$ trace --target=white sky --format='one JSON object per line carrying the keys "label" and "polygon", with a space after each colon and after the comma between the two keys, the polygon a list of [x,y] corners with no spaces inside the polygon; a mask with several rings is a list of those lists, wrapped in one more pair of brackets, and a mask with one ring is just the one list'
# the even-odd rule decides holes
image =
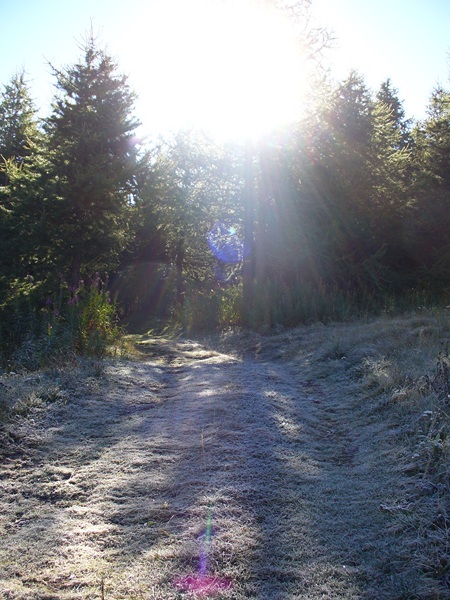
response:
{"label": "white sky", "polygon": [[[196,102],[201,113],[207,113],[213,103],[223,115],[229,106],[233,115],[245,96],[245,60],[250,65],[256,56],[251,52],[252,46],[270,63],[270,48],[279,48],[284,45],[283,36],[274,34],[267,42],[252,37],[258,29],[246,16],[239,16],[240,32],[229,34],[233,24],[221,14],[213,29],[197,15],[194,21],[186,8],[196,6],[211,7],[213,0],[0,0],[0,84],[6,83],[17,70],[24,67],[32,86],[32,94],[44,114],[48,111],[53,89],[48,60],[57,67],[73,63],[79,56],[78,44],[93,20],[94,31],[100,32],[100,40],[118,60],[120,69],[131,77],[129,81],[140,97],[137,107],[138,115],[148,130],[157,129],[170,120],[176,125],[176,113]],[[449,78],[450,26],[450,0],[313,0],[313,14],[316,22],[333,30],[336,37],[335,47],[326,53],[326,57],[336,78],[343,79],[351,68],[355,68],[364,76],[369,87],[376,90],[382,81],[390,77],[394,86],[399,89],[408,117],[422,118],[432,89],[439,82],[446,86]],[[278,85],[255,85],[252,92],[271,106],[280,101],[283,95],[275,96],[274,88],[282,86],[282,74],[274,71],[270,76]],[[220,88],[219,79],[214,74],[211,48],[219,43],[223,46],[216,58],[227,78],[219,96],[208,96],[212,84]],[[235,62],[230,70],[226,64],[227,57],[247,54],[240,63]],[[192,62],[202,63],[202,72],[191,77]],[[261,105],[261,114],[254,115],[259,119],[271,109],[253,99],[253,104]],[[227,0],[242,8],[247,0]],[[222,124],[229,128],[232,122],[222,118]],[[247,122],[254,116],[250,111],[246,113]],[[269,37],[263,28],[258,36]],[[245,40],[245,31],[249,31],[249,39]],[[195,100],[194,91],[201,93]],[[186,94],[191,84],[192,94]]]}

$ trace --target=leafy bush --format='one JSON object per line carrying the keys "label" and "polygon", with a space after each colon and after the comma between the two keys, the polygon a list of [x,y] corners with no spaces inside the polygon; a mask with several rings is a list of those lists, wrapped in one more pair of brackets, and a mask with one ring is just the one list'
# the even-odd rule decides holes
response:
{"label": "leafy bush", "polygon": [[212,290],[204,288],[193,288],[186,293],[184,301],[182,305],[178,306],[174,313],[173,317],[175,324],[180,326],[187,331],[210,331],[218,329],[223,329],[229,326],[239,325],[241,319],[240,306],[241,302],[240,298],[241,292],[241,286],[228,286],[216,290]]}
{"label": "leafy bush", "polygon": [[117,324],[117,312],[115,303],[111,301],[106,282],[102,282],[98,274],[87,285],[82,281],[74,291],[73,289],[67,304],[67,324],[72,336],[74,350],[78,353],[91,356],[104,356],[109,346],[115,342],[120,335],[120,330]]}

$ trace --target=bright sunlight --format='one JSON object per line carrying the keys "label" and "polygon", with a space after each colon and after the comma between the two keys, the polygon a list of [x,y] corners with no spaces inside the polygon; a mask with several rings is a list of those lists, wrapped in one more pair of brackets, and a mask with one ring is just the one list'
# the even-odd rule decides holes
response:
{"label": "bright sunlight", "polygon": [[261,2],[238,0],[194,0],[190,2],[172,0],[158,1],[149,10],[147,18],[137,25],[141,32],[134,37],[133,45],[140,44],[139,56],[131,67],[131,82],[139,92],[138,109],[145,128],[165,131],[193,127],[201,128],[218,137],[236,139],[256,137],[275,127],[294,119],[300,113],[305,85],[305,78],[302,68],[303,59],[299,39],[290,20],[278,10],[263,7]]}

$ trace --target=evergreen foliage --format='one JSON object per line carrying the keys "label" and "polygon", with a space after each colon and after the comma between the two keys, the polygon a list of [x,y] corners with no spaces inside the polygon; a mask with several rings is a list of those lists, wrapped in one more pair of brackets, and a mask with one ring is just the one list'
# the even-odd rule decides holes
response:
{"label": "evergreen foliage", "polygon": [[[12,77],[10,82],[4,86],[0,102],[0,154],[3,160],[14,159],[20,163],[29,153],[28,143],[37,137],[38,133],[38,129],[36,117],[36,111],[28,89],[24,71],[21,71]],[[7,180],[3,179],[1,185],[5,184]]]}
{"label": "evergreen foliage", "polygon": [[13,76],[9,84],[5,85],[0,104],[0,153],[1,157],[0,172],[0,294],[7,289],[9,281],[19,276],[24,276],[29,272],[26,263],[33,262],[38,253],[39,245],[34,238],[33,232],[41,231],[40,204],[42,198],[39,173],[45,171],[45,165],[41,171],[38,165],[44,160],[41,153],[42,137],[36,115],[36,111],[29,93],[24,73]]}
{"label": "evergreen foliage", "polygon": [[63,326],[72,351],[97,353],[95,338],[104,349],[115,332],[114,306],[98,288],[83,291],[85,307],[77,313],[78,335],[66,333],[75,313],[67,303],[56,320],[49,325],[46,300],[64,295],[60,290],[79,289],[82,276],[87,281],[97,272],[110,274],[122,313],[128,317],[141,310],[149,319],[173,319],[188,329],[221,327],[238,323],[271,326],[315,319],[342,318],[407,297],[447,298],[450,276],[450,93],[441,86],[432,92],[427,119],[415,125],[407,118],[397,91],[387,79],[373,95],[360,74],[353,72],[339,84],[323,81],[300,121],[247,147],[214,142],[201,132],[186,131],[147,147],[139,146],[135,133],[139,124],[133,115],[134,95],[112,59],[89,36],[79,63],[54,70],[56,94],[50,115],[39,124],[23,72],[5,86],[0,102],[0,152],[2,156],[0,191],[0,335],[3,362],[31,339],[45,339],[48,348],[55,346],[53,333]]}
{"label": "evergreen foliage", "polygon": [[138,161],[134,133],[139,123],[132,116],[134,94],[129,90],[125,77],[117,74],[117,66],[107,54],[97,48],[92,36],[85,42],[83,61],[61,71],[54,69],[58,93],[50,116],[45,123],[49,161],[55,184],[49,215],[63,262],[60,266],[67,274],[74,286],[83,273],[109,270],[118,263],[120,254],[129,242],[129,215]]}
{"label": "evergreen foliage", "polygon": [[[125,78],[117,74],[115,62],[98,47],[91,36],[85,43],[83,61],[61,71],[54,69],[58,92],[51,115],[44,122],[42,132],[31,119],[33,112],[23,77],[14,79],[15,86],[9,86],[4,95],[1,114],[4,119],[10,115],[2,131],[1,139],[7,155],[3,171],[5,178],[0,194],[2,215],[2,231],[0,268],[1,313],[0,336],[3,344],[2,355],[9,357],[15,345],[20,348],[31,335],[34,340],[42,325],[45,296],[57,293],[62,281],[68,281],[73,288],[78,286],[82,275],[87,276],[97,271],[107,272],[117,264],[130,239],[134,196],[140,167],[134,136],[138,121],[132,117],[134,94],[129,90]],[[75,350],[91,351],[91,342],[72,340]],[[80,339],[93,339],[87,321]],[[97,333],[102,339],[104,327],[94,320]],[[24,295],[23,288],[30,279],[36,283]],[[36,327],[30,329],[30,322],[36,323]]]}
{"label": "evergreen foliage", "polygon": [[420,278],[435,287],[448,282],[450,266],[450,242],[449,238],[450,224],[450,92],[438,87],[433,91],[430,101],[427,118],[424,123],[419,123],[415,130],[415,176],[416,210],[414,229],[414,256],[419,268]]}

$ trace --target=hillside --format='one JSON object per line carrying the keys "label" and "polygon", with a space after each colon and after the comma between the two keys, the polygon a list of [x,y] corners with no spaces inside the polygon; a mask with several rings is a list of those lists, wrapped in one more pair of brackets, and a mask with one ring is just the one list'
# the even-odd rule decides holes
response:
{"label": "hillside", "polygon": [[0,379],[2,399],[0,529],[3,541],[0,551],[0,592],[5,599],[169,599],[195,597],[274,599],[353,599],[450,598],[448,430],[450,312],[423,310],[403,317],[388,316],[346,324],[312,325],[265,335],[239,331],[199,340],[133,336],[134,350],[127,359],[75,363],[43,372],[3,374]]}

